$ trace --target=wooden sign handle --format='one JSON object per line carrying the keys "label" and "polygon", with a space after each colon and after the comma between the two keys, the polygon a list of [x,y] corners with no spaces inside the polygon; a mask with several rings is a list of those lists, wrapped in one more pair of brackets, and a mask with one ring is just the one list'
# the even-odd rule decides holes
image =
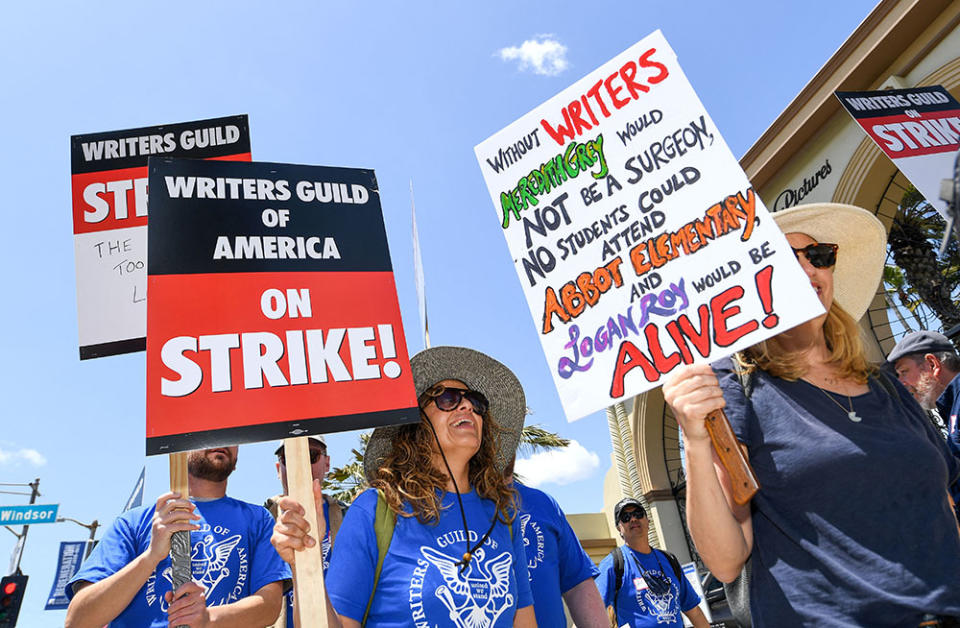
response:
{"label": "wooden sign handle", "polygon": [[[171,560],[172,582],[173,590],[191,580],[191,543],[189,531],[174,532],[171,538],[170,556]],[[170,490],[179,493],[182,499],[189,499],[189,492],[187,462],[188,452],[180,452],[169,455],[170,475]],[[180,626],[176,628],[186,628]]]}
{"label": "wooden sign handle", "polygon": [[296,628],[328,628],[324,575],[323,570],[322,539],[317,536],[318,525],[317,514],[312,486],[313,482],[307,437],[297,437],[284,439],[288,494],[304,507],[306,518],[310,526],[310,533],[317,542],[313,547],[296,552],[293,568],[296,605],[294,616]]}
{"label": "wooden sign handle", "polygon": [[739,505],[743,505],[750,501],[760,488],[757,478],[749,462],[743,453],[730,424],[723,410],[719,409],[708,414],[705,420],[705,425],[715,450],[730,479],[734,501]]}

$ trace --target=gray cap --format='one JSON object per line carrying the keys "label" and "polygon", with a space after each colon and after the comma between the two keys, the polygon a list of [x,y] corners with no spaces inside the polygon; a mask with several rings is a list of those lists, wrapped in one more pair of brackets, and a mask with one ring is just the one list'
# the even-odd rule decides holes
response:
{"label": "gray cap", "polygon": [[948,352],[956,353],[956,348],[943,334],[926,330],[906,334],[896,345],[887,358],[888,362],[893,363],[905,356],[915,354],[922,354]]}
{"label": "gray cap", "polygon": [[[326,450],[327,446],[325,439],[323,435],[311,435],[307,438],[318,443],[322,445]],[[284,446],[282,442],[275,451],[275,455],[279,456],[283,451]]]}

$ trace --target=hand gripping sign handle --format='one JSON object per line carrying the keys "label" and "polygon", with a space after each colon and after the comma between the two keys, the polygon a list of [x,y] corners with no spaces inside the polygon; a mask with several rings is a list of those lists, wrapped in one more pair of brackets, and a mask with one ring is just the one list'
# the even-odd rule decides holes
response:
{"label": "hand gripping sign handle", "polygon": [[312,547],[296,552],[293,568],[295,595],[295,618],[296,628],[327,628],[328,624],[323,566],[322,540],[317,533],[319,525],[313,490],[313,483],[308,441],[306,436],[284,439],[284,452],[286,465],[289,495],[304,507],[306,519],[310,527],[310,534],[318,542]]}
{"label": "hand gripping sign handle", "polygon": [[[172,578],[172,590],[176,590],[180,586],[191,580],[191,540],[189,531],[180,531],[172,534],[170,551]],[[179,493],[183,499],[187,499],[189,495],[187,460],[187,451],[169,455],[170,475],[170,490]],[[176,628],[186,628],[184,625]]]}
{"label": "hand gripping sign handle", "polygon": [[734,502],[740,505],[746,504],[756,493],[760,487],[754,472],[749,462],[743,453],[730,424],[723,410],[719,409],[708,414],[705,420],[705,425],[719,459],[726,471],[730,480]]}

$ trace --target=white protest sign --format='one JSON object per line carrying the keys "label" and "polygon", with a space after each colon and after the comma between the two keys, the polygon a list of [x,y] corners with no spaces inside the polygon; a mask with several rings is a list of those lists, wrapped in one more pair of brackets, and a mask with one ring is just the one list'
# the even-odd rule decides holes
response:
{"label": "white protest sign", "polygon": [[770,217],[682,71],[664,36],[657,31],[481,144],[475,150],[568,419],[573,420],[661,384],[663,376],[681,363],[711,362],[781,332],[824,311],[780,230]]}

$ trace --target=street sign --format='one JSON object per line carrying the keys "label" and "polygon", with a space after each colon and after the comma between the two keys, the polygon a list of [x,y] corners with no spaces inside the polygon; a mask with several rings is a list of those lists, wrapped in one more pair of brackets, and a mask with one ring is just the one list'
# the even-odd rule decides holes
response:
{"label": "street sign", "polygon": [[29,525],[55,522],[59,505],[34,505],[6,506],[0,506],[0,523],[5,525],[18,524]]}

